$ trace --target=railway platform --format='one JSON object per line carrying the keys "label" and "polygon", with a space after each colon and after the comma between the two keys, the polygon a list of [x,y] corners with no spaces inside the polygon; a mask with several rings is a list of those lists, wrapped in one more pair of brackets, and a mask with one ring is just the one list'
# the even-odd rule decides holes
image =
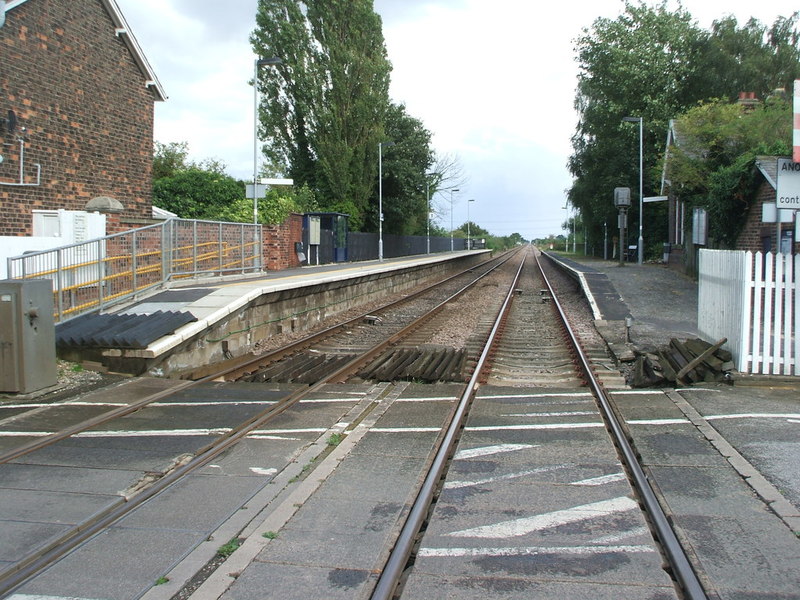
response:
{"label": "railway platform", "polygon": [[256,276],[231,276],[175,281],[166,289],[156,291],[104,314],[90,314],[67,321],[56,328],[56,339],[59,355],[74,362],[89,362],[113,371],[135,375],[169,375],[257,350],[262,340],[287,331],[304,331],[328,317],[346,310],[355,299],[361,302],[372,300],[413,287],[428,278],[479,263],[492,253],[488,250],[473,250],[352,263],[339,263],[260,273]]}

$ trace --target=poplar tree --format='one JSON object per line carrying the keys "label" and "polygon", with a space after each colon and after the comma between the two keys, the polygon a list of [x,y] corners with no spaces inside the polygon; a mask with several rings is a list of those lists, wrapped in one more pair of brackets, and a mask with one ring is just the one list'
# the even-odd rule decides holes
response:
{"label": "poplar tree", "polygon": [[322,209],[349,213],[351,229],[360,229],[377,179],[377,144],[384,139],[384,121],[389,102],[388,90],[391,67],[387,57],[380,18],[374,11],[372,0],[258,0],[256,27],[250,39],[257,57],[279,57],[281,64],[259,68],[256,83],[261,99],[258,112],[260,139],[267,139],[265,153],[276,168],[281,169],[299,185],[305,184],[315,191]]}

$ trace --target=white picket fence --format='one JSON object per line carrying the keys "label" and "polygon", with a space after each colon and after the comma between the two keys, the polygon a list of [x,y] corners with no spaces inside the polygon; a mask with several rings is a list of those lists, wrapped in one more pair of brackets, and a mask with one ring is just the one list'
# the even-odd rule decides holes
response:
{"label": "white picket fence", "polygon": [[738,370],[743,373],[800,376],[800,255],[790,255],[701,249],[699,256],[698,331],[704,339],[715,341],[724,337],[728,339],[726,346],[733,354]]}

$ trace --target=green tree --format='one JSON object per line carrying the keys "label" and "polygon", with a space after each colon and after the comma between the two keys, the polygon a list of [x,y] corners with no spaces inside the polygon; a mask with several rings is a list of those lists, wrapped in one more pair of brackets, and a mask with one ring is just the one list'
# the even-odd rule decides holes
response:
{"label": "green tree", "polygon": [[297,184],[307,184],[317,193],[322,209],[350,212],[352,229],[361,228],[377,176],[375,149],[384,136],[385,112],[389,104],[388,93],[390,66],[386,53],[380,18],[374,11],[372,0],[259,0],[256,17],[257,26],[250,39],[257,56],[276,56],[282,59],[281,65],[259,69],[257,85],[264,98],[259,108],[260,131],[272,141],[267,153],[273,164],[283,164]]}
{"label": "green tree", "polygon": [[188,142],[173,142],[165,144],[155,140],[153,155],[153,168],[152,175],[153,181],[172,176],[178,172],[184,170],[190,166],[188,159]]}
{"label": "green tree", "polygon": [[173,175],[155,180],[153,184],[153,204],[176,214],[181,218],[217,220],[224,208],[245,197],[244,184],[227,175],[205,170],[195,166],[176,171]]}
{"label": "green tree", "polygon": [[[402,235],[422,235],[426,233],[427,216],[426,193],[430,191],[426,186],[426,176],[434,162],[434,154],[431,148],[431,133],[426,129],[421,121],[408,115],[403,104],[391,104],[387,112],[386,121],[386,137],[395,144],[383,147],[383,191],[384,232]],[[377,230],[378,198],[377,185],[371,200],[371,207],[366,224],[368,229]],[[378,161],[376,145],[374,152],[374,160]]]}
{"label": "green tree", "polygon": [[[636,124],[622,122],[623,116],[643,117],[645,165],[654,165],[663,146],[668,120],[697,99],[684,85],[693,80],[697,64],[692,58],[702,39],[702,33],[685,10],[668,11],[665,1],[655,7],[627,2],[623,14],[616,19],[600,18],[577,39],[576,50],[580,70],[575,105],[579,113],[579,122],[572,141],[574,151],[568,163],[575,180],[568,194],[570,203],[579,209],[591,237],[601,236],[603,222],[616,220],[612,194],[615,187],[625,186],[638,191],[639,129]],[[635,204],[628,218],[632,224],[639,220]],[[645,195],[651,190],[649,178],[645,183]],[[646,227],[646,233],[652,233],[652,228]]]}
{"label": "green tree", "polygon": [[[589,239],[601,239],[603,222],[615,222],[616,216],[611,197],[615,186],[631,187],[636,198],[639,185],[639,129],[637,124],[621,122],[624,116],[643,117],[644,196],[660,192],[661,155],[669,121],[699,102],[713,97],[734,98],[742,91],[754,91],[762,97],[770,90],[783,86],[799,75],[798,56],[797,13],[788,19],[780,17],[769,30],[752,19],[741,29],[734,18],[726,17],[716,22],[710,31],[701,30],[682,7],[670,13],[666,1],[653,7],[626,2],[624,12],[616,19],[598,18],[575,43],[580,70],[575,105],[580,115],[568,167],[576,179],[568,193],[569,201],[578,208]],[[652,245],[666,239],[664,206],[654,206],[646,212],[645,243]],[[634,202],[629,215],[629,231],[634,230],[638,221],[638,202]]]}
{"label": "green tree", "polygon": [[749,108],[722,99],[701,104],[689,110],[677,119],[675,125],[682,143],[671,148],[668,162],[669,176],[673,190],[691,205],[705,207],[709,214],[709,234],[723,246],[733,246],[743,223],[757,184],[754,165],[757,156],[762,154],[783,155],[791,153],[792,139],[792,108],[785,97],[776,96]]}

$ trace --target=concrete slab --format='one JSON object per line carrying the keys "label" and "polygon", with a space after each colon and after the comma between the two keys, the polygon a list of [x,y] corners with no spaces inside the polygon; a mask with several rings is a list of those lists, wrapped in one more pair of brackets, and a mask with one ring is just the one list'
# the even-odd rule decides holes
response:
{"label": "concrete slab", "polygon": [[39,523],[76,524],[83,521],[112,504],[120,501],[120,497],[111,494],[103,495],[95,495],[37,490],[0,489],[0,504],[3,508],[1,522],[13,521]]}
{"label": "concrete slab", "polygon": [[[181,483],[166,490],[142,506],[119,522],[118,526],[127,529],[146,529],[183,530],[200,532],[204,535],[212,531],[225,519],[247,502],[246,500],[268,483],[271,477],[265,475],[260,478],[200,475],[190,477]],[[187,502],[191,502],[191,510],[187,510]],[[220,545],[228,541],[224,539]]]}
{"label": "concrete slab", "polygon": [[113,528],[101,534],[90,544],[85,544],[56,564],[20,588],[16,593],[56,598],[66,597],[117,600],[132,600],[139,597],[157,581],[174,561],[196,540],[197,534],[193,532]]}
{"label": "concrete slab", "polygon": [[485,600],[489,597],[493,600],[550,600],[558,598],[604,600],[675,600],[676,596],[671,586],[613,585],[590,583],[541,581],[531,578],[523,578],[503,575],[498,573],[480,578],[475,577],[442,576],[430,574],[419,574],[415,572],[403,590],[403,598],[410,600]]}
{"label": "concrete slab", "polygon": [[366,598],[365,590],[372,590],[378,577],[366,571],[322,567],[318,568],[311,567],[258,562],[252,564],[236,581],[230,589],[222,596],[220,600],[262,600],[266,597],[277,598],[284,600],[308,600],[310,591],[317,597],[329,600],[352,600],[356,598]]}
{"label": "concrete slab", "polygon": [[7,463],[0,466],[0,488],[14,488],[20,490],[38,490],[45,489],[49,491],[88,494],[112,494],[128,488],[132,482],[140,477],[140,471],[105,469],[101,470],[76,467],[64,467],[44,465],[29,465],[14,463]]}
{"label": "concrete slab", "polygon": [[[6,562],[9,567],[18,560],[25,553],[35,551],[43,547],[51,540],[67,532],[70,525],[59,523],[0,521],[0,561]],[[0,568],[7,566],[0,564]]]}

